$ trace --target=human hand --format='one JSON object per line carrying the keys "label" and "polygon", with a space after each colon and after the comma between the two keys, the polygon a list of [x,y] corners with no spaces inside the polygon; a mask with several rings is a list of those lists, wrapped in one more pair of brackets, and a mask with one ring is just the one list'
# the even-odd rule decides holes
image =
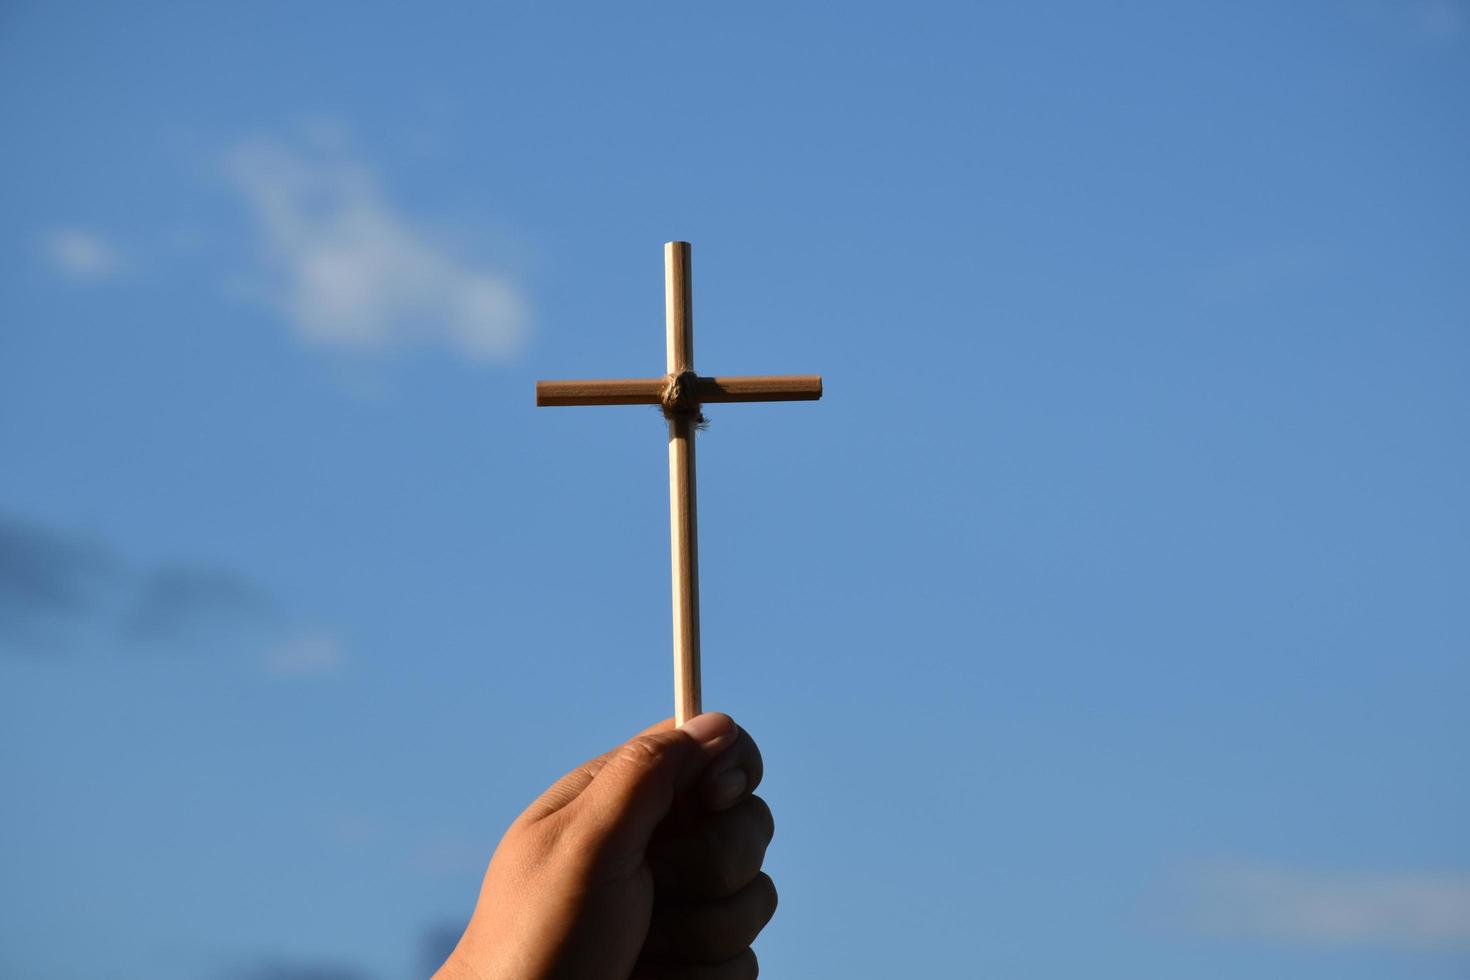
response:
{"label": "human hand", "polygon": [[508,829],[489,864],[473,919],[435,980],[747,980],[757,975],[757,963],[749,945],[775,912],[776,894],[771,879],[759,871],[774,828],[769,807],[752,793],[762,777],[762,760],[755,742],[726,715],[706,712],[677,729],[669,719],[568,773],[541,795]]}

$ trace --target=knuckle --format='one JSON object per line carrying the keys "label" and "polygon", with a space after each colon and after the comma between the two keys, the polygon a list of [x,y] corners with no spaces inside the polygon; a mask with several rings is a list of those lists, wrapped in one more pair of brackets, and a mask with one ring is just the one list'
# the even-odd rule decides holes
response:
{"label": "knuckle", "polygon": [[774,914],[776,902],[775,890],[768,877],[761,874],[727,907],[727,911],[711,924],[715,929],[709,939],[708,953],[732,957],[747,946],[756,938]]}
{"label": "knuckle", "polygon": [[748,947],[754,936],[747,924],[739,921],[733,916],[720,923],[716,930],[709,938],[704,952],[707,958],[713,960],[722,960],[735,956],[743,949]]}
{"label": "knuckle", "polygon": [[744,873],[739,848],[732,846],[725,834],[715,827],[707,827],[701,830],[699,852],[705,855],[708,890],[713,897],[732,896],[749,883],[749,875]]}
{"label": "knuckle", "polygon": [[733,957],[750,944],[752,938],[747,925],[739,911],[726,905],[719,907],[706,907],[693,912],[685,919],[686,928],[684,950],[692,959],[711,964],[719,963]]}
{"label": "knuckle", "polygon": [[606,764],[606,758],[597,758],[588,761],[579,766],[573,773],[582,783],[590,783],[598,774]]}
{"label": "knuckle", "polygon": [[759,974],[759,962],[753,950],[747,947],[726,964],[722,975],[732,980],[756,980]]}
{"label": "knuckle", "polygon": [[492,858],[492,866],[498,861],[527,871],[546,866],[557,851],[559,842],[565,833],[565,821],[558,812],[536,822],[518,822],[510,827],[503,836]]}
{"label": "knuckle", "polygon": [[711,890],[715,895],[724,896],[735,894],[749,882],[749,877],[738,856],[723,851],[713,863],[710,870],[711,878]]}
{"label": "knuckle", "polygon": [[667,753],[666,745],[654,736],[640,736],[626,743],[618,753],[623,764],[639,769],[649,769],[658,768],[666,757]]}
{"label": "knuckle", "polygon": [[758,783],[763,775],[764,768],[762,755],[758,745],[747,733],[745,737],[746,743],[745,748],[745,766],[750,776],[752,784]]}
{"label": "knuckle", "polygon": [[762,925],[773,917],[779,903],[778,893],[773,881],[769,876],[763,873],[759,873],[756,880],[757,886],[760,890],[763,910],[765,915]]}
{"label": "knuckle", "polygon": [[735,896],[753,883],[758,874],[771,838],[773,825],[769,809],[762,800],[753,797],[723,819],[701,827],[691,852],[700,856],[699,863],[702,867],[703,889],[710,897]]}
{"label": "knuckle", "polygon": [[750,808],[754,819],[762,831],[764,839],[768,843],[773,839],[775,828],[774,816],[768,804],[761,797],[752,795],[748,800],[747,804]]}

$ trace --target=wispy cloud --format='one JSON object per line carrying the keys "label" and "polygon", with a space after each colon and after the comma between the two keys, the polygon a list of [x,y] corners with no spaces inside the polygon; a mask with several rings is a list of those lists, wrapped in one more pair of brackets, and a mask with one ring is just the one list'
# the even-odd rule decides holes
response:
{"label": "wispy cloud", "polygon": [[0,641],[27,648],[46,648],[58,644],[77,620],[90,618],[94,611],[108,601],[110,591],[123,571],[114,556],[97,542],[78,535],[67,534],[0,513]]}
{"label": "wispy cloud", "polygon": [[0,651],[41,653],[121,644],[134,650],[173,652],[200,650],[244,652],[269,673],[289,676],[326,673],[340,669],[345,659],[340,640],[332,631],[300,622],[261,584],[229,568],[198,564],[138,567],[98,541],[0,513]]}
{"label": "wispy cloud", "polygon": [[268,282],[263,293],[303,340],[313,344],[362,351],[376,351],[412,345],[438,345],[473,360],[506,360],[520,351],[530,326],[528,304],[520,289],[504,273],[468,262],[391,205],[368,167],[339,148],[315,145],[302,149],[272,140],[256,140],[237,146],[228,158],[228,173],[252,214]]}
{"label": "wispy cloud", "polygon": [[128,638],[148,643],[173,644],[184,643],[219,629],[272,627],[286,617],[269,593],[258,584],[231,570],[212,566],[183,565],[162,567],[139,575],[135,598],[123,626]]}
{"label": "wispy cloud", "polygon": [[1188,878],[1185,903],[1192,928],[1212,934],[1263,939],[1291,943],[1338,946],[1371,944],[1427,949],[1470,946],[1470,874],[1379,874],[1356,872],[1321,872],[1254,864],[1228,863],[1204,867]]}
{"label": "wispy cloud", "polygon": [[270,648],[265,661],[267,669],[273,674],[286,676],[327,673],[337,670],[344,663],[344,655],[340,638],[330,631],[318,628],[305,630],[285,637]]}
{"label": "wispy cloud", "polygon": [[120,252],[101,235],[93,231],[76,227],[62,227],[53,229],[44,235],[41,242],[43,255],[54,268],[68,278],[77,281],[97,281],[115,276],[123,269],[124,263]]}

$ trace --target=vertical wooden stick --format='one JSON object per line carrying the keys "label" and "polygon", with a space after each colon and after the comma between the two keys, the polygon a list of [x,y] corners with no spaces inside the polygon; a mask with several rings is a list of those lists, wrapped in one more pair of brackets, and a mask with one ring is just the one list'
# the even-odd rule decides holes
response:
{"label": "vertical wooden stick", "polygon": [[[668,422],[675,699],[675,720],[679,725],[701,712],[701,698],[694,423],[677,418]],[[690,246],[686,241],[665,243],[667,368],[671,374],[694,370]]]}

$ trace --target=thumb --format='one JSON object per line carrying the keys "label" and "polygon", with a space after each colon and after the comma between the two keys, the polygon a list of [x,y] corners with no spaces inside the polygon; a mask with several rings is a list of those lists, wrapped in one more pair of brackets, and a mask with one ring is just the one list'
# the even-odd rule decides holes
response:
{"label": "thumb", "polygon": [[698,715],[677,729],[639,735],[613,752],[588,785],[564,811],[569,819],[586,824],[592,836],[615,851],[642,854],[657,826],[669,812],[678,793],[691,786],[708,763],[737,740],[739,729],[728,715],[713,712]]}

